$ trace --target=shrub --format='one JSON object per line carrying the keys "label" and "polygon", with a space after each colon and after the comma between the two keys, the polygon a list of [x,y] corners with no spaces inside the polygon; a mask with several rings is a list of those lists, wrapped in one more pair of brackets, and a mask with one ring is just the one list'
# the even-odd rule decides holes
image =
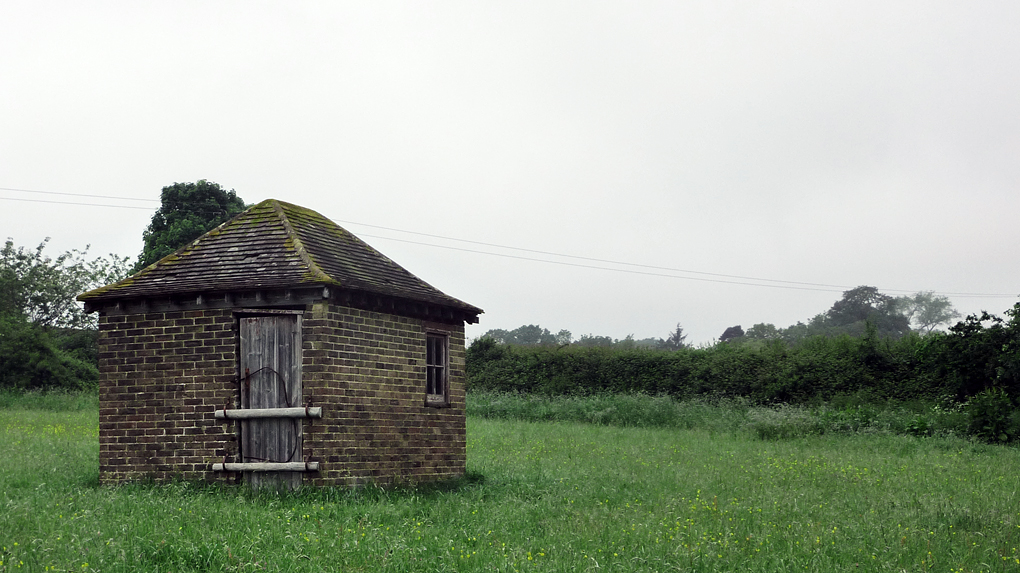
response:
{"label": "shrub", "polygon": [[990,388],[979,393],[970,399],[966,407],[970,419],[969,432],[973,435],[990,442],[1007,442],[1020,437],[1020,412],[1015,411],[1012,400],[1006,392],[999,388]]}
{"label": "shrub", "polygon": [[47,330],[33,326],[20,317],[0,314],[0,387],[24,390],[48,388],[82,389],[94,387],[98,382],[98,369],[95,363],[60,349]]}
{"label": "shrub", "polygon": [[815,337],[793,346],[781,341],[719,344],[706,348],[665,351],[641,349],[566,347],[533,347],[499,344],[490,339],[477,339],[467,350],[468,387],[472,390],[535,393],[546,395],[580,396],[603,393],[642,393],[652,395],[666,394],[679,399],[699,397],[741,397],[756,403],[803,403],[828,400],[847,395],[867,395],[877,398],[909,399],[922,394],[932,398],[945,390],[926,379],[916,381],[918,336],[896,341],[864,337],[859,339],[844,335],[833,338]]}

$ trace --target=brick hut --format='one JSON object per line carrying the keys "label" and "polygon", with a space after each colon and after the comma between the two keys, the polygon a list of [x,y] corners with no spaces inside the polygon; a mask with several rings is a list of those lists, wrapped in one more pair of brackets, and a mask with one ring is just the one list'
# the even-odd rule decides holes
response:
{"label": "brick hut", "polygon": [[464,323],[475,323],[482,310],[442,293],[317,212],[276,200],[265,200],[130,278],[80,295],[87,311],[100,313],[100,481],[113,484],[134,479],[244,481],[255,486],[348,485],[436,480],[464,475],[465,467]]}

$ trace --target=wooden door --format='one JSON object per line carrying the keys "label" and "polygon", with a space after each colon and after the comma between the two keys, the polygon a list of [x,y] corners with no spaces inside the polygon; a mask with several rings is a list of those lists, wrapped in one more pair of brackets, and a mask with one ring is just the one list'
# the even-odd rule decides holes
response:
{"label": "wooden door", "polygon": [[[241,408],[283,408],[300,406],[302,402],[301,363],[301,315],[288,313],[240,317],[240,348]],[[264,418],[241,421],[241,452],[243,462],[302,462],[302,419]],[[244,480],[256,488],[265,487],[295,489],[301,485],[302,474],[298,472],[245,472]]]}

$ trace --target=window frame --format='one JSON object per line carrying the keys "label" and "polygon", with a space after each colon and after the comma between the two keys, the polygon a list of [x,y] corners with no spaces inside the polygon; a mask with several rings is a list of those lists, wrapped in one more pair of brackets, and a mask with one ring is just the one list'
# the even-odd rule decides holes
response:
{"label": "window frame", "polygon": [[[449,392],[449,370],[450,366],[449,353],[449,346],[450,338],[449,333],[439,331],[429,330],[426,333],[425,356],[425,405],[431,407],[450,407]],[[439,350],[441,355],[437,357],[435,350]]]}

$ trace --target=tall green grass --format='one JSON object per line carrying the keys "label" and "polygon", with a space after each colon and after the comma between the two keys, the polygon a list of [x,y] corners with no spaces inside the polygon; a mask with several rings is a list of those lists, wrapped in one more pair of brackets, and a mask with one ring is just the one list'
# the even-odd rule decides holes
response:
{"label": "tall green grass", "polygon": [[697,428],[721,431],[736,431],[746,419],[750,407],[745,399],[695,399],[682,401],[668,396],[652,396],[641,394],[601,394],[582,396],[553,396],[480,391],[473,391],[468,394],[467,411],[469,417],[527,421],[549,421],[572,422],[625,427],[647,427],[692,429]]}
{"label": "tall green grass", "polygon": [[650,396],[642,394],[606,394],[583,396],[551,396],[475,391],[468,394],[467,409],[469,416],[503,420],[572,422],[627,427],[698,429],[715,432],[741,432],[763,439],[783,439],[826,434],[897,434],[919,436],[967,436],[970,419],[962,406],[935,402],[865,402],[849,399],[838,402],[810,405],[790,405],[756,406],[741,398],[698,398],[682,401],[669,396]]}
{"label": "tall green grass", "polygon": [[27,391],[10,389],[0,389],[0,409],[17,409],[24,410],[28,409],[52,411],[89,411],[98,410],[98,391],[69,391],[61,389]]}
{"label": "tall green grass", "polygon": [[712,426],[712,417],[729,406],[714,404],[687,405],[693,429],[524,421],[468,417],[468,477],[456,482],[408,489],[308,490],[286,495],[258,494],[239,487],[196,484],[97,486],[97,411],[0,410],[0,571],[780,571],[1017,571],[1020,564],[1020,448],[985,445],[944,434],[921,437],[884,432],[806,433],[787,439],[763,440],[745,426],[755,409],[730,407],[734,420]]}

